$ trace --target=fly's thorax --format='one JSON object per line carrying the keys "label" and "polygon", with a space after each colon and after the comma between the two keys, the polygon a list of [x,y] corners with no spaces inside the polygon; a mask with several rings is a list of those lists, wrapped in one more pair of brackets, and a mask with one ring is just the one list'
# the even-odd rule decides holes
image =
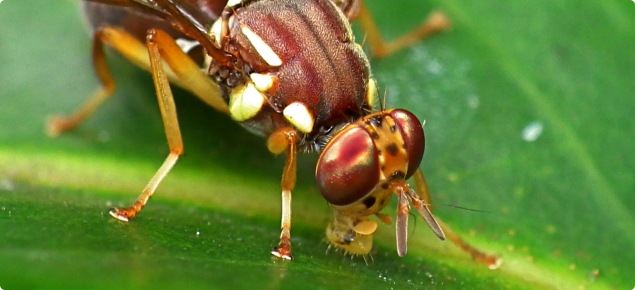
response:
{"label": "fly's thorax", "polygon": [[218,81],[233,118],[251,130],[266,135],[270,134],[281,126],[292,126],[300,133],[310,137],[324,128],[361,117],[371,109],[370,95],[374,96],[376,91],[374,81],[370,81],[370,70],[368,60],[361,47],[354,42],[349,22],[338,8],[329,0],[258,0],[254,1],[230,1],[221,18],[212,25],[210,34],[221,49],[236,56],[241,63],[232,68],[215,68],[212,59],[210,71]]}

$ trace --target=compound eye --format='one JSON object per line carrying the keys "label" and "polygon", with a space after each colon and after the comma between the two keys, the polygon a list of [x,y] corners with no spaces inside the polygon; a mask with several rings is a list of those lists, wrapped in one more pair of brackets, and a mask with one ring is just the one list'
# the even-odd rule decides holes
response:
{"label": "compound eye", "polygon": [[416,171],[419,167],[424,153],[425,145],[425,137],[423,129],[419,120],[411,113],[407,111],[399,109],[394,109],[390,114],[399,128],[403,138],[408,156],[408,170],[406,175],[406,179],[410,178]]}
{"label": "compound eye", "polygon": [[325,199],[331,204],[340,206],[352,204],[366,196],[374,189],[379,182],[380,174],[378,156],[374,143],[370,135],[364,128],[355,126],[345,128],[332,139],[323,150],[318,162],[316,169],[316,179],[319,190]]}

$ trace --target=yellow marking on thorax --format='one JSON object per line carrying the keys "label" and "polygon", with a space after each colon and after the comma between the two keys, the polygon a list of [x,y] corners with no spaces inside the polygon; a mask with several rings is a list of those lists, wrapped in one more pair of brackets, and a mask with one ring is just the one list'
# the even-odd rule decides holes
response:
{"label": "yellow marking on thorax", "polygon": [[273,67],[277,67],[282,65],[282,61],[279,57],[267,43],[258,35],[254,32],[247,26],[242,26],[241,29],[242,32],[249,41],[254,48],[263,59],[268,64]]}
{"label": "yellow marking on thorax", "polygon": [[261,109],[266,102],[265,96],[249,81],[247,84],[233,89],[230,94],[229,106],[230,116],[235,120],[239,122],[243,122],[255,116]]}

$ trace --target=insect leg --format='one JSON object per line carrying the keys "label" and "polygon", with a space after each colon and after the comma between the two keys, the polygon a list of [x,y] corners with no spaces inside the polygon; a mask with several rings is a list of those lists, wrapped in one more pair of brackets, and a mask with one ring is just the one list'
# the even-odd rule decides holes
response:
{"label": "insect leg", "polygon": [[281,232],[280,241],[278,247],[274,248],[271,254],[284,260],[292,260],[290,239],[291,217],[291,192],[295,186],[296,178],[296,158],[297,150],[296,143],[298,138],[295,129],[286,127],[277,130],[267,139],[267,145],[270,151],[275,154],[279,154],[286,151],[287,157],[283,173],[281,185],[282,189],[282,209]]}
{"label": "insect leg", "polygon": [[150,31],[155,35],[154,38],[162,58],[169,67],[166,71],[165,67],[161,70],[165,71],[169,81],[193,93],[199,98],[215,109],[226,114],[229,112],[227,104],[222,99],[218,85],[204,72],[200,69],[198,65],[185,53],[181,49],[176,43],[173,38],[163,31],[154,29]]}
{"label": "insect leg", "polygon": [[147,48],[149,55],[149,60],[154,83],[168,143],[171,152],[132,206],[122,209],[111,209],[110,214],[114,217],[123,221],[127,221],[132,218],[145,206],[147,202],[154,193],[159,184],[177,162],[178,158],[183,152],[183,145],[175,105],[168,78],[163,67],[162,55],[168,63],[172,60],[165,55],[171,50],[164,50],[163,45],[171,39],[168,35],[159,30],[152,29],[148,32],[147,39]]}
{"label": "insect leg", "polygon": [[[489,255],[475,248],[462,239],[462,238],[440,219],[436,217],[436,221],[447,238],[464,251],[471,255],[477,261],[487,264],[491,270],[499,267],[502,261],[499,257],[493,255]],[[427,208],[432,212],[432,207],[430,195],[423,175],[420,169],[414,174],[415,187],[425,203]],[[417,207],[417,206],[413,200],[413,206]]]}
{"label": "insect leg", "polygon": [[[93,62],[97,75],[103,84],[86,103],[70,117],[55,116],[48,121],[48,135],[55,136],[62,132],[74,129],[93,113],[103,102],[111,96],[115,88],[115,83],[108,69],[103,49],[104,43],[113,48],[139,67],[150,72],[150,65],[148,51],[145,45],[129,34],[119,28],[111,27],[104,27],[95,33],[93,41]],[[228,109],[220,94],[218,86],[175,44],[171,45],[174,41],[167,41],[164,58],[171,66],[163,64],[165,73],[170,82],[188,90],[205,102],[220,112],[227,113]]]}
{"label": "insect leg", "polygon": [[441,12],[433,12],[426,21],[422,23],[419,27],[395,40],[388,42],[383,40],[379,31],[370,12],[364,4],[362,4],[357,18],[360,24],[366,33],[366,38],[371,48],[373,55],[377,57],[384,57],[413,44],[431,35],[448,29],[451,27],[451,23],[445,14]]}
{"label": "insect leg", "polygon": [[99,30],[94,34],[92,46],[92,55],[93,65],[96,73],[101,82],[101,86],[82,106],[82,107],[69,117],[55,116],[51,117],[48,121],[47,128],[47,134],[53,137],[58,136],[61,132],[68,131],[75,128],[87,118],[107,99],[111,96],[114,91],[116,86],[107,65],[102,44],[110,42],[108,31],[103,30]]}
{"label": "insect leg", "polygon": [[472,258],[480,262],[487,264],[490,269],[495,269],[499,267],[502,263],[502,259],[494,255],[490,255],[483,252],[474,247],[469,244],[464,240],[455,232],[447,225],[437,218],[437,221],[449,240],[454,244],[473,257]]}

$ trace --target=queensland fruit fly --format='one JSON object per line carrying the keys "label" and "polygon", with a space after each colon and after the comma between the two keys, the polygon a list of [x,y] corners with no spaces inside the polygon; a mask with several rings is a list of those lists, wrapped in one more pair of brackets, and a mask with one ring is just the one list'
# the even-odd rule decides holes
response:
{"label": "queensland fruit fly", "polygon": [[382,41],[370,15],[360,0],[88,0],[81,3],[86,19],[94,33],[92,52],[94,68],[103,86],[75,114],[67,118],[57,117],[49,120],[49,132],[52,136],[76,127],[113,93],[115,85],[105,61],[104,46],[109,46],[152,74],[170,151],[169,155],[132,206],[120,209],[112,209],[110,215],[125,222],[139,213],[183,152],[183,145],[170,83],[183,87],[217,110],[228,115],[250,131],[265,137],[268,149],[275,154],[287,154],[282,176],[282,217],[280,242],[271,254],[284,260],[292,260],[290,239],[291,217],[291,193],[296,184],[296,152],[322,152],[317,168],[317,177],[320,191],[336,210],[336,218],[326,233],[334,237],[331,241],[348,238],[365,251],[364,243],[371,245],[375,224],[368,219],[373,215],[383,216],[379,213],[393,192],[399,196],[398,232],[399,254],[405,254],[405,224],[409,202],[419,211],[436,234],[443,239],[443,230],[425,204],[404,180],[416,173],[423,153],[423,133],[420,123],[413,114],[403,110],[382,110],[373,114],[373,103],[376,98],[376,83],[371,77],[368,59],[360,45],[356,44],[349,23],[358,16],[372,48],[377,55],[386,55],[430,34],[449,28],[449,23],[443,14],[436,13],[416,31],[389,45]]}

